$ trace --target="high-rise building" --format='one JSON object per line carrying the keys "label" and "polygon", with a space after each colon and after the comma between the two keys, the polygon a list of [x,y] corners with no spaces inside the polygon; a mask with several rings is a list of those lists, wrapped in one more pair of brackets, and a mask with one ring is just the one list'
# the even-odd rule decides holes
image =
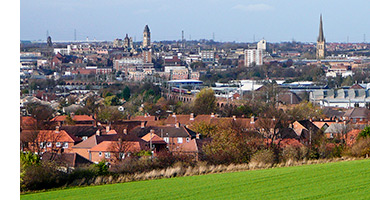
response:
{"label": "high-rise building", "polygon": [[316,57],[317,59],[321,59],[325,58],[326,51],[325,46],[325,40],[323,30],[322,15],[320,15],[320,20],[319,35],[317,41],[316,53]]}
{"label": "high-rise building", "polygon": [[143,48],[148,48],[150,45],[150,31],[148,25],[146,25],[144,29],[143,36]]}
{"label": "high-rise building", "polygon": [[254,65],[263,65],[263,50],[261,49],[247,49],[245,50],[244,61],[244,65],[247,67],[252,67],[254,63]]}

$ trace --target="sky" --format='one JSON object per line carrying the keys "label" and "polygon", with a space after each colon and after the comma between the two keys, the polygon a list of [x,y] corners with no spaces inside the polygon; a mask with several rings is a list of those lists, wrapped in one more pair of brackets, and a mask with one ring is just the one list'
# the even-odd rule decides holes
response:
{"label": "sky", "polygon": [[213,39],[223,42],[253,42],[264,38],[269,42],[297,41],[306,42],[315,42],[318,35],[320,13],[323,17],[324,31],[327,42],[357,42],[370,41],[370,0],[364,0],[226,0],[123,0],[20,0],[20,40],[46,40],[47,31],[54,41],[74,40],[74,30],[76,30],[76,40],[86,40],[87,36],[91,40],[103,40],[112,41],[116,38],[124,38],[126,33],[136,41],[142,41],[142,33],[146,24],[150,27],[152,41],[171,40],[180,40],[182,35],[180,31],[184,30],[185,39]]}

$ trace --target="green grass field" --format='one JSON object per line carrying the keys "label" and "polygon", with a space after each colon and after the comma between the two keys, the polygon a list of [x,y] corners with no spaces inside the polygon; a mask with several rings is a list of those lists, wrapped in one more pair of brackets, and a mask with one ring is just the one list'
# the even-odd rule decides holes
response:
{"label": "green grass field", "polygon": [[215,174],[144,181],[116,184],[76,188],[24,195],[21,195],[21,199],[115,199],[370,199],[370,160],[359,160],[352,161],[300,166],[248,171],[231,173]]}

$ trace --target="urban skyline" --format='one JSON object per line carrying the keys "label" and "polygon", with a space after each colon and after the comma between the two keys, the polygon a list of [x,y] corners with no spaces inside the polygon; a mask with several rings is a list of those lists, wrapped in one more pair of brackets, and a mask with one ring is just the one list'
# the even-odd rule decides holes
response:
{"label": "urban skyline", "polygon": [[20,40],[45,40],[47,33],[52,36],[54,41],[67,40],[86,40],[87,36],[91,40],[101,40],[112,41],[116,38],[123,38],[126,33],[133,37],[135,41],[141,41],[142,27],[148,24],[153,32],[152,41],[173,40],[181,40],[181,32],[185,31],[185,40],[213,39],[221,42],[256,42],[263,38],[270,42],[281,42],[294,40],[304,42],[316,42],[317,32],[319,25],[319,15],[323,15],[324,30],[327,37],[327,42],[367,42],[366,35],[370,35],[369,26],[369,21],[365,20],[370,6],[369,2],[363,1],[357,1],[355,5],[342,1],[327,1],[323,2],[315,1],[298,2],[293,5],[287,0],[277,2],[267,1],[233,1],[225,3],[217,0],[209,0],[196,3],[192,1],[174,3],[166,0],[148,1],[109,1],[103,5],[96,1],[89,1],[89,4],[79,1],[48,2],[40,1],[27,1],[21,0],[20,13]]}

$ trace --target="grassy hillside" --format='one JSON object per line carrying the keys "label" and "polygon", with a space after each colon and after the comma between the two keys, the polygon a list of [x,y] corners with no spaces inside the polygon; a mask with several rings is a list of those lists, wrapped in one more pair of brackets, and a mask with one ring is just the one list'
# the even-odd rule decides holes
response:
{"label": "grassy hillside", "polygon": [[216,174],[155,180],[134,182],[99,186],[94,186],[62,190],[25,195],[21,195],[21,199],[127,199],[323,199],[370,199],[370,160],[353,161],[280,168],[261,170],[238,172],[232,173]]}

